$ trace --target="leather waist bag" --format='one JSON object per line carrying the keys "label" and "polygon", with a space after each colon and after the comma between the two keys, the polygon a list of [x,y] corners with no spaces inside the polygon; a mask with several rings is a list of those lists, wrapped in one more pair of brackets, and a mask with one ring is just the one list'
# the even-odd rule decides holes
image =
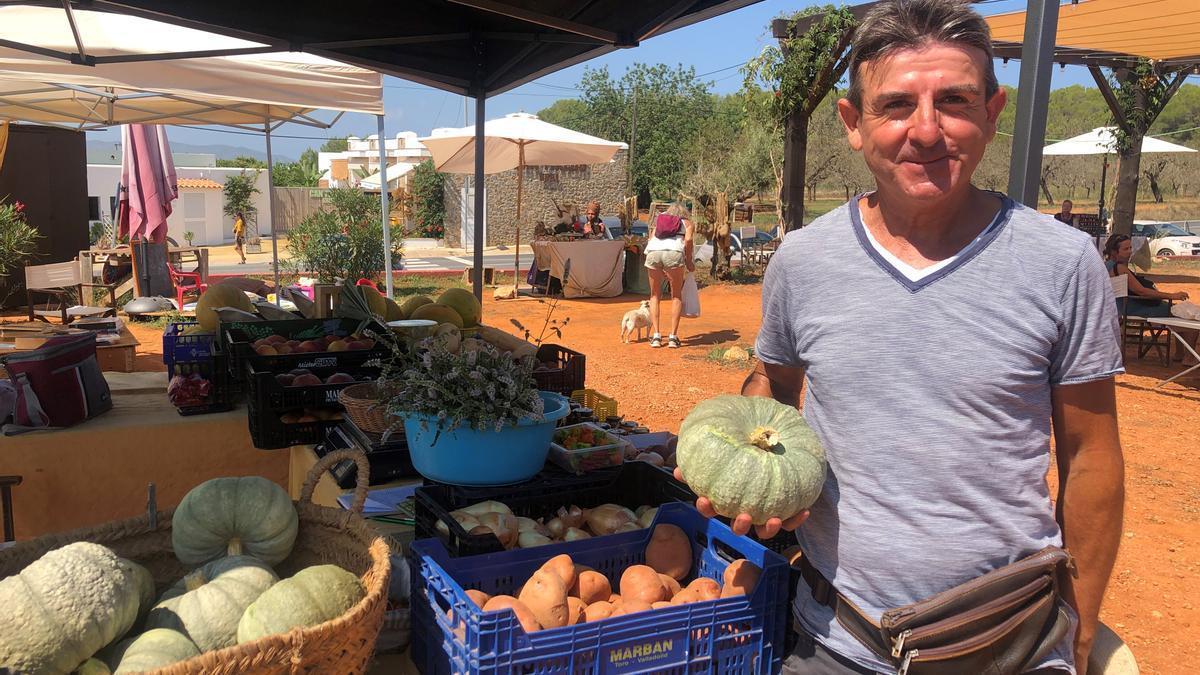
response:
{"label": "leather waist bag", "polygon": [[965,673],[985,675],[1017,675],[1047,655],[1068,633],[1071,619],[1059,600],[1058,575],[1061,566],[1074,570],[1071,556],[1059,547],[1047,547],[1039,552],[919,602],[884,612],[877,624],[841,594],[803,557],[799,568],[816,601],[834,609],[839,623],[886,662],[895,665],[898,675],[959,675]]}

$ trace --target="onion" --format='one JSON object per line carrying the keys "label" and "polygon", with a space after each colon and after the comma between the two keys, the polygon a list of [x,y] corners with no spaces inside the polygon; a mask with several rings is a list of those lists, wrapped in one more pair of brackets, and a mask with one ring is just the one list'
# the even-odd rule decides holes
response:
{"label": "onion", "polygon": [[637,522],[643,528],[649,528],[651,525],[657,513],[658,509],[656,506],[652,508],[647,508],[647,510],[639,514]]}
{"label": "onion", "polygon": [[519,533],[534,532],[548,538],[552,535],[548,528],[540,522],[526,517],[517,517],[518,529]]}
{"label": "onion", "polygon": [[[479,521],[475,517],[466,514],[461,511],[453,511],[450,514],[457,523],[461,526],[463,530],[469,532],[474,528],[480,525]],[[436,526],[436,529],[445,536],[449,538],[449,528],[445,523],[439,521]]]}
{"label": "onion", "polygon": [[569,542],[590,538],[592,537],[586,532],[580,529],[572,527],[567,529],[562,538],[562,541]]}
{"label": "onion", "polygon": [[556,517],[546,523],[546,527],[552,538],[557,539],[561,538],[564,534],[567,528],[566,524],[561,519]]}
{"label": "onion", "polygon": [[645,513],[648,510],[656,507],[652,507],[649,505],[640,505],[635,511],[635,515],[640,518],[644,512]]}
{"label": "onion", "polygon": [[460,509],[459,511],[478,517],[488,513],[500,513],[512,515],[511,509],[503,503],[488,500],[490,501],[480,502]]}
{"label": "onion", "polygon": [[569,528],[578,528],[582,526],[584,522],[584,515],[582,510],[577,506],[572,504],[570,507],[560,507],[557,512],[557,517]]}
{"label": "onion", "polygon": [[479,517],[479,523],[490,529],[505,548],[510,548],[515,544],[518,533],[518,525],[516,517],[510,514],[488,512]]}
{"label": "onion", "polygon": [[589,528],[594,535],[605,535],[617,532],[622,525],[627,523],[636,525],[637,518],[633,512],[626,508],[615,504],[604,504],[588,511],[587,522]]}
{"label": "onion", "polygon": [[650,452],[642,452],[635,457],[635,461],[644,461],[658,467],[662,467],[664,464],[664,458],[656,452],[648,451]]}
{"label": "onion", "polygon": [[644,528],[636,522],[625,522],[620,525],[617,529],[615,533],[624,533],[626,532],[637,531]]}
{"label": "onion", "polygon": [[519,533],[517,546],[520,548],[531,548],[546,545],[553,543],[551,539],[534,531],[529,530]]}

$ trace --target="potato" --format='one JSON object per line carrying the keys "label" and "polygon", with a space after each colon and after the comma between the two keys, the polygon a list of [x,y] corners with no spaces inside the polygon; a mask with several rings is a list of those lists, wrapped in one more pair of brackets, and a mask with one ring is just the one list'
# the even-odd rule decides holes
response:
{"label": "potato", "polygon": [[631,602],[640,602],[648,605],[654,602],[668,599],[667,589],[654,569],[645,565],[634,565],[627,568],[622,574],[619,584],[619,589],[625,605]]}
{"label": "potato", "polygon": [[512,609],[525,632],[533,632],[543,629],[530,609],[518,599],[508,595],[499,595],[490,599],[482,609],[486,612],[507,609]]}
{"label": "potato", "polygon": [[556,574],[563,582],[564,587],[569,589],[575,584],[576,578],[575,566],[569,555],[565,554],[560,554],[549,559],[540,569],[544,571],[550,571]]}
{"label": "potato", "polygon": [[474,589],[468,589],[465,593],[478,607],[483,608],[492,597],[481,591]]}
{"label": "potato", "polygon": [[569,595],[580,598],[584,603],[589,605],[595,602],[608,600],[613,594],[609,580],[604,575],[597,572],[588,570],[578,574],[576,581],[569,591]]}
{"label": "potato", "polygon": [[585,622],[592,622],[597,621],[610,617],[614,609],[613,605],[606,601],[599,601],[587,605],[585,612]]}
{"label": "potato", "polygon": [[679,527],[669,524],[660,524],[655,527],[646,551],[646,563],[659,573],[667,575],[677,580],[682,580],[690,574],[692,566],[692,549],[688,537]]}
{"label": "potato", "polygon": [[666,588],[668,592],[668,599],[680,592],[681,587],[678,581],[669,575],[659,573],[659,577]]}
{"label": "potato", "polygon": [[726,569],[723,576],[724,582],[721,591],[721,598],[732,597],[742,595],[751,595],[761,575],[761,569],[743,558],[730,564]]}
{"label": "potato", "polygon": [[567,625],[568,616],[567,589],[561,577],[553,571],[539,568],[530,578],[520,591],[518,598],[529,608],[540,625],[544,628],[555,628]]}
{"label": "potato", "polygon": [[684,588],[671,599],[670,601],[672,605],[678,605],[698,602],[702,600],[698,592],[690,588]]}
{"label": "potato", "polygon": [[574,597],[568,597],[568,625],[574,625],[586,622],[586,605],[581,599]]}
{"label": "potato", "polygon": [[608,600],[609,604],[618,605],[622,602],[622,597],[618,594],[614,594],[610,595]]}
{"label": "potato", "polygon": [[668,608],[673,606],[671,602],[667,601],[659,601],[652,604],[652,608],[657,610],[658,609]]}
{"label": "potato", "polygon": [[654,608],[651,603],[632,599],[628,599],[615,609],[611,616],[618,616],[636,613],[646,611],[650,611]]}
{"label": "potato", "polygon": [[685,590],[695,592],[699,601],[715,600],[721,597],[721,585],[715,580],[705,577],[698,577],[689,584]]}

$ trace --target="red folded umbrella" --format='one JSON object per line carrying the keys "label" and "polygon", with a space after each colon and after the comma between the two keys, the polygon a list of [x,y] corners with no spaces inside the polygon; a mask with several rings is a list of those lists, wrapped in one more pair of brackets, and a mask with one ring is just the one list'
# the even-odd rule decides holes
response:
{"label": "red folded umbrella", "polygon": [[121,189],[118,222],[120,234],[129,236],[130,240],[142,238],[155,243],[165,242],[167,232],[167,218],[172,212],[171,202],[178,197],[177,179],[164,126],[133,124],[122,126],[123,151]]}

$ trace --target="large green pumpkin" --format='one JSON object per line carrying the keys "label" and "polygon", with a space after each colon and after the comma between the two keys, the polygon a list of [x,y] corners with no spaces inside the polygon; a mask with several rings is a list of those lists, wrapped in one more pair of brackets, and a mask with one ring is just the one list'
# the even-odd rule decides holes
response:
{"label": "large green pumpkin", "polygon": [[265,592],[247,608],[238,625],[238,643],[244,643],[274,634],[287,632],[296,627],[310,627],[341,616],[364,597],[364,590],[357,576],[336,565],[319,565],[306,568],[289,578],[281,581]]}
{"label": "large green pumpkin", "polygon": [[0,580],[0,666],[12,671],[33,675],[56,675],[70,673],[103,647],[126,632],[136,619],[139,607],[139,589],[132,567],[107,548],[93,543],[78,542],[48,552],[16,575]]}
{"label": "large green pumpkin", "polygon": [[199,650],[191,640],[180,632],[168,629],[157,628],[149,630],[133,639],[124,641],[118,646],[111,663],[114,669],[114,675],[121,675],[153,670],[186,660],[200,654]]}
{"label": "large green pumpkin", "polygon": [[275,566],[290,554],[298,531],[298,515],[287,493],[279,486],[266,478],[250,476],[211,479],[190,490],[175,511],[172,521],[172,546],[177,558],[186,565],[199,565],[224,556],[251,555]]}
{"label": "large green pumpkin", "polygon": [[180,632],[192,640],[201,651],[210,651],[236,644],[239,620],[247,607],[279,580],[273,571],[259,559],[247,556],[235,556],[214,561],[191,573],[167,590],[146,619],[146,628],[166,628]]}
{"label": "large green pumpkin", "polygon": [[816,436],[796,409],[769,398],[722,395],[700,403],[690,412],[681,425],[675,459],[686,481],[696,493],[709,499],[718,514],[732,518],[742,513],[750,514],[755,524],[763,524],[771,517],[787,518],[811,506],[819,495],[824,483],[826,468],[824,451]]}
{"label": "large green pumpkin", "polygon": [[155,582],[150,572],[144,567],[134,562],[125,559],[121,559],[122,564],[128,567],[138,591],[139,601],[139,608],[137,616],[138,621],[142,620],[155,604]]}

